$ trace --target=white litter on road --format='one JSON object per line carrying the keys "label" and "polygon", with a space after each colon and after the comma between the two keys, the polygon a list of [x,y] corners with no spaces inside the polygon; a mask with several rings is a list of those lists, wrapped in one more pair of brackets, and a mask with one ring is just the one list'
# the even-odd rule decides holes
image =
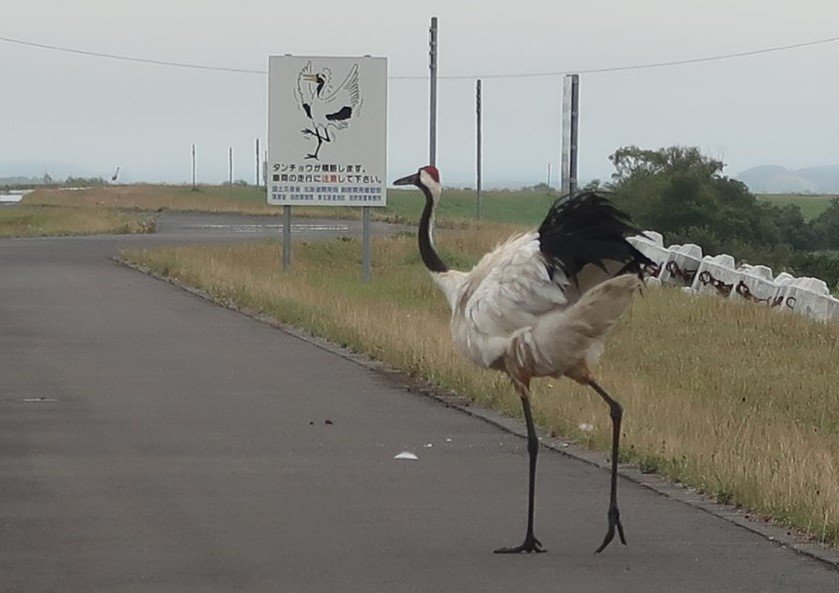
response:
{"label": "white litter on road", "polygon": [[394,456],[394,459],[407,460],[418,460],[418,457],[414,454],[410,452],[405,451],[398,454]]}

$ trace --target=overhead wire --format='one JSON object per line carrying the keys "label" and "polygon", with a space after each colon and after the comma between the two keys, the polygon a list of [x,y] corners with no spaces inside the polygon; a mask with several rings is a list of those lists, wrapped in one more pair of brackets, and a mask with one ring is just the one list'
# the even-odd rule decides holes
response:
{"label": "overhead wire", "polygon": [[97,52],[46,44],[27,41],[5,37],[0,37],[0,41],[25,46],[62,52],[102,58],[157,65],[194,69],[235,73],[256,74],[264,75],[268,72],[264,70],[259,70],[214,66],[144,58],[135,57],[109,53]]}
{"label": "overhead wire", "polygon": [[[572,73],[579,74],[595,74],[679,66],[740,58],[832,43],[839,41],[839,36],[751,50],[702,57],[605,67],[569,69],[545,72],[454,75],[438,75],[438,79],[457,80],[519,78],[554,77]],[[85,50],[0,36],[0,42],[55,51],[94,57],[172,67],[231,73],[267,75],[268,70],[262,70],[216,66],[183,62],[145,58]],[[392,75],[387,78],[393,80],[427,80],[429,75]]]}

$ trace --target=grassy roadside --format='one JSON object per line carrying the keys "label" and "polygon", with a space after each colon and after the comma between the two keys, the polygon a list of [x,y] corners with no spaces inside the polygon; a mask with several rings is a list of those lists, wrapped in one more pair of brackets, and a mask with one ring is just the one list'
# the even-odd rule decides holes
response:
{"label": "grassy roadside", "polygon": [[[710,493],[722,501],[744,505],[764,515],[802,529],[833,545],[839,541],[839,392],[834,388],[835,362],[839,353],[839,329],[751,305],[685,295],[675,290],[648,290],[616,328],[599,375],[602,382],[625,406],[624,458]],[[276,243],[175,248],[127,252],[125,258],[210,292],[216,299],[254,308],[473,398],[477,402],[517,416],[519,405],[502,375],[473,368],[454,353],[448,335],[448,309],[420,265],[413,236],[400,236],[374,241],[374,283],[361,284],[356,240],[303,244],[296,249],[294,271],[280,272],[280,249]],[[572,436],[593,447],[608,448],[611,422],[599,397],[566,381],[540,380],[533,395],[537,422],[554,432]],[[444,257],[460,268],[468,266],[508,230],[492,225],[481,229],[437,234]]]}
{"label": "grassy roadside", "polygon": [[189,186],[148,185],[126,185],[124,186],[104,186],[75,191],[49,190],[37,190],[24,197],[20,204],[27,205],[58,206],[83,209],[98,208],[141,211],[159,211],[166,210],[269,215],[278,213],[276,208],[271,208],[266,204],[264,191],[257,192],[256,188],[244,186],[200,186],[195,192]]}
{"label": "grassy roadside", "polygon": [[0,208],[0,237],[22,237],[109,234],[150,233],[155,232],[156,224],[154,217],[147,215],[133,214],[98,208],[85,209],[58,207],[13,206]]}
{"label": "grassy roadside", "polygon": [[[105,186],[78,191],[38,190],[26,196],[21,203],[25,205],[58,206],[73,208],[104,208],[137,211],[194,211],[278,216],[282,214],[282,208],[267,205],[264,189],[251,186],[199,186],[196,191],[186,186],[137,185],[133,186]],[[483,192],[481,207],[483,220],[537,225],[556,196],[538,192],[493,191]],[[373,209],[374,217],[379,220],[394,222],[414,221],[418,219],[424,202],[418,190],[389,189],[387,207]],[[465,190],[447,190],[446,199],[442,201],[438,215],[441,220],[475,220],[477,213],[476,192]],[[360,209],[350,207],[293,207],[293,217],[360,218]]]}
{"label": "grassy roadside", "polygon": [[[133,186],[106,186],[74,191],[51,189],[36,190],[24,197],[19,204],[5,208],[0,220],[0,236],[25,236],[141,232],[154,232],[152,219],[140,213],[156,214],[163,211],[226,213],[279,216],[283,209],[267,205],[264,189],[246,186],[200,186],[197,190],[184,186],[137,185]],[[544,193],[495,191],[482,194],[482,220],[536,226],[556,196]],[[437,214],[440,227],[459,228],[474,224],[477,203],[475,193],[468,190],[449,190]],[[417,221],[425,200],[417,190],[389,190],[387,207],[373,209],[374,220],[403,223]],[[360,218],[360,208],[294,207],[294,218]]]}
{"label": "grassy roadside", "polygon": [[[266,204],[265,189],[249,186],[198,186],[195,190],[188,186],[160,185],[104,186],[79,191],[38,190],[26,196],[22,201],[23,205],[60,206],[70,208],[102,208],[135,211],[193,211],[280,216],[283,209]],[[537,225],[557,195],[523,190],[501,191],[494,190],[482,192],[481,218],[486,221]],[[386,207],[373,209],[374,219],[392,222],[417,221],[424,202],[417,190],[392,189],[388,189],[388,203]],[[476,193],[471,190],[447,189],[438,211],[438,219],[451,225],[464,221],[474,221],[477,217]],[[757,199],[776,205],[799,204],[806,220],[813,219],[827,208],[831,198],[837,196],[794,194],[760,194]],[[292,216],[305,217],[360,218],[360,209],[349,207],[294,207]]]}

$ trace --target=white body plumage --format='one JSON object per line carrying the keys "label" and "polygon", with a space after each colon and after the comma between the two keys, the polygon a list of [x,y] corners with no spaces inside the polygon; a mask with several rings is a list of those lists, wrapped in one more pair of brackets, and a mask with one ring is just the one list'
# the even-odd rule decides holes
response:
{"label": "white body plumage", "polygon": [[[462,355],[477,365],[505,371],[516,377],[560,376],[582,362],[587,368],[595,365],[603,350],[603,343],[608,331],[630,302],[631,293],[641,285],[637,276],[628,274],[610,278],[598,268],[591,266],[578,276],[578,283],[573,283],[559,269],[550,277],[539,243],[538,233],[533,231],[510,239],[485,255],[470,272],[431,272],[432,277],[445,296],[452,310],[450,327],[453,342]],[[581,278],[589,281],[580,283]]]}

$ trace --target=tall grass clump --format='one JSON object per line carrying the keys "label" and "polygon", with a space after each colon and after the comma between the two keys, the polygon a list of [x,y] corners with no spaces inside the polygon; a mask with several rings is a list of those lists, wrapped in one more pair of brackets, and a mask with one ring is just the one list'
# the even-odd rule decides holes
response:
{"label": "tall grass clump", "polygon": [[[753,305],[686,295],[674,289],[646,289],[615,329],[599,372],[599,381],[618,397],[626,408],[622,446],[625,458],[677,480],[697,487],[721,501],[742,505],[783,523],[806,530],[821,541],[839,543],[839,392],[835,388],[835,362],[839,357],[839,328]],[[292,271],[281,272],[281,249],[275,242],[160,249],[125,253],[127,259],[209,292],[215,299],[257,309],[347,346],[509,414],[519,414],[519,403],[501,374],[475,368],[455,354],[448,332],[449,309],[421,266],[413,237],[405,235],[374,240],[373,283],[360,283],[360,246],[355,239],[296,244]],[[607,449],[611,439],[608,411],[597,396],[565,379],[535,381],[532,405],[538,422],[548,430],[574,437],[593,447]],[[460,267],[469,267],[509,229],[493,226],[438,234],[443,257]],[[581,423],[593,425],[592,431],[579,432]]]}

